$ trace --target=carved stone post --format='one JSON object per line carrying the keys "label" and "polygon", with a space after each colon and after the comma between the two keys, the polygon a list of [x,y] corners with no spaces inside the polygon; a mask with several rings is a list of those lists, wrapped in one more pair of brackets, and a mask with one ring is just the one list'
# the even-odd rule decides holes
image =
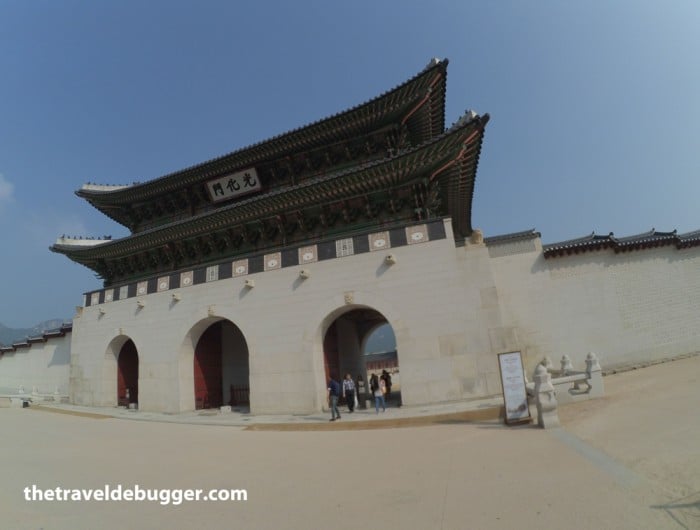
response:
{"label": "carved stone post", "polygon": [[543,428],[548,428],[560,426],[557,410],[557,402],[554,388],[551,382],[551,377],[544,365],[540,364],[536,369],[534,377],[535,388],[534,388],[538,418],[538,425]]}
{"label": "carved stone post", "polygon": [[602,370],[597,357],[592,351],[586,356],[586,371],[588,383],[590,385],[589,398],[602,397],[604,393],[604,387],[603,383]]}
{"label": "carved stone post", "polygon": [[592,372],[597,371],[602,371],[596,355],[591,351],[586,358],[586,371],[589,377],[591,377]]}
{"label": "carved stone post", "polygon": [[570,374],[573,370],[573,366],[571,360],[569,356],[565,354],[562,358],[560,362],[560,376],[565,376]]}

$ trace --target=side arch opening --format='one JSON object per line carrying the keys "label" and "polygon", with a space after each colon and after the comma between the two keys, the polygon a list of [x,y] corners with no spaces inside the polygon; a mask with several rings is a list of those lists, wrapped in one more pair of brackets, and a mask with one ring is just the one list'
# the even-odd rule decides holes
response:
{"label": "side arch opening", "polygon": [[249,369],[249,359],[247,342],[239,328],[229,320],[219,320],[209,325],[201,335],[194,349],[193,370],[195,409],[209,409],[229,405],[236,408],[246,408],[250,406]]}

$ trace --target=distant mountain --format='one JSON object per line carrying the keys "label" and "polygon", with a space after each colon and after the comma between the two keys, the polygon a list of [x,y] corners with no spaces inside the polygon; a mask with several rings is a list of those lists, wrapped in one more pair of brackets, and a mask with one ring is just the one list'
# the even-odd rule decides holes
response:
{"label": "distant mountain", "polygon": [[29,336],[39,335],[45,331],[58,328],[64,323],[64,319],[53,319],[51,320],[43,321],[30,328],[11,328],[0,323],[0,344],[9,345],[13,343],[24,339]]}

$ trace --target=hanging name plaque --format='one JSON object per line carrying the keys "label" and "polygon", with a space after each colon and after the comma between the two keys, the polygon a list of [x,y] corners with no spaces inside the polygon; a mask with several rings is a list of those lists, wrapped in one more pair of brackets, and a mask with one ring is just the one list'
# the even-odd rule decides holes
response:
{"label": "hanging name plaque", "polygon": [[261,187],[260,181],[255,168],[251,168],[221,177],[207,182],[207,189],[212,202],[219,202],[232,199],[239,196],[260,191]]}

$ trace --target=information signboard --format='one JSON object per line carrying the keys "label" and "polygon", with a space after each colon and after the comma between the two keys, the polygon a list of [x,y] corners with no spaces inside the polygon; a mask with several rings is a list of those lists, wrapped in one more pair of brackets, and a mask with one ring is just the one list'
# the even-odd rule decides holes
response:
{"label": "information signboard", "polygon": [[525,380],[521,356],[520,352],[499,353],[499,364],[503,391],[505,410],[505,420],[506,424],[522,423],[531,421],[530,413],[528,404]]}

